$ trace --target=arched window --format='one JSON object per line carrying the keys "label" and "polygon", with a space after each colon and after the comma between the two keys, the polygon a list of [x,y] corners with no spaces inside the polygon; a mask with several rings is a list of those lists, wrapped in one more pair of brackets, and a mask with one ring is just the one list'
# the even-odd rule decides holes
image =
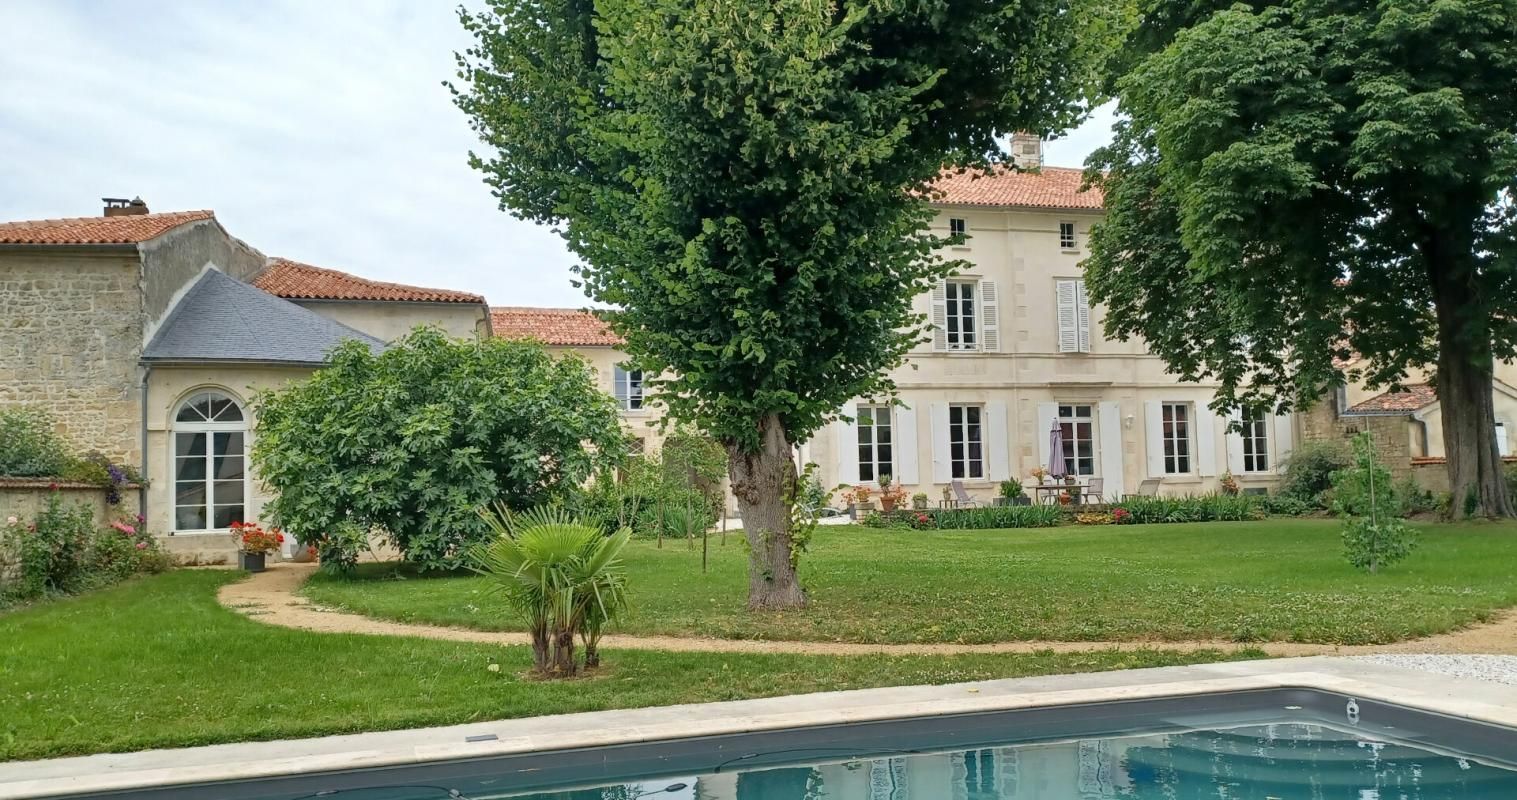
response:
{"label": "arched window", "polygon": [[175,496],[174,529],[181,532],[227,530],[233,522],[245,522],[244,507],[246,492],[246,423],[243,411],[236,401],[221,392],[209,390],[194,393],[177,408],[173,424],[173,467]]}

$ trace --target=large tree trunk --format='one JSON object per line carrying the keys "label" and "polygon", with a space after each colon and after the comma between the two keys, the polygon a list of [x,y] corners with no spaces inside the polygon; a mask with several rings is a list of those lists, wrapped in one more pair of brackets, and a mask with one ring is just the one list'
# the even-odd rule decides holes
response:
{"label": "large tree trunk", "polygon": [[1429,236],[1423,249],[1431,280],[1438,327],[1439,360],[1435,384],[1440,407],[1448,476],[1452,497],[1451,513],[1456,517],[1513,517],[1513,506],[1505,484],[1503,466],[1496,441],[1493,402],[1493,366],[1490,321],[1480,308],[1476,270],[1469,256],[1470,247],[1453,242],[1453,237]]}
{"label": "large tree trunk", "polygon": [[729,446],[729,470],[732,490],[737,500],[750,550],[749,577],[750,585],[748,606],[750,610],[775,610],[803,608],[807,599],[798,581],[791,554],[790,510],[787,498],[796,480],[796,471],[787,434],[779,417],[771,415],[760,422],[761,447],[752,454]]}
{"label": "large tree trunk", "polygon": [[1452,498],[1451,512],[1456,517],[1478,516],[1495,517],[1513,516],[1512,499],[1508,496],[1503,467],[1495,437],[1492,374],[1455,356],[1440,355],[1437,385],[1449,482]]}

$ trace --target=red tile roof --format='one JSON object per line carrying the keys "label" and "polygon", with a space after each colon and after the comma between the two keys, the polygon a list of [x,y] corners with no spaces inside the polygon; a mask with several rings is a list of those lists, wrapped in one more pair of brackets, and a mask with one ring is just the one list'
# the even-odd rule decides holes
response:
{"label": "red tile roof", "polygon": [[253,282],[255,286],[278,297],[297,300],[407,301],[416,302],[471,303],[484,304],[484,298],[480,295],[459,291],[421,287],[370,280],[340,271],[318,267],[281,258],[273,258]]}
{"label": "red tile roof", "polygon": [[1351,407],[1344,413],[1352,415],[1359,414],[1391,414],[1408,413],[1419,410],[1437,401],[1435,390],[1428,384],[1408,385],[1403,392],[1386,392],[1363,401]]}
{"label": "red tile roof", "polygon": [[134,244],[148,241],[164,234],[174,228],[187,223],[215,218],[211,210],[188,211],[105,217],[90,217],[8,222],[0,223],[0,244],[51,245],[87,245]]}
{"label": "red tile roof", "polygon": [[532,338],[549,345],[568,346],[620,346],[624,341],[610,330],[609,326],[591,312],[577,309],[521,307],[493,307],[491,311],[492,328],[495,335],[505,338]]}
{"label": "red tile roof", "polygon": [[1044,167],[1036,172],[1015,171],[1004,167],[987,174],[980,170],[945,172],[934,187],[943,194],[933,198],[936,203],[955,205],[1100,210],[1104,209],[1102,192],[1097,188],[1080,191],[1083,180],[1083,169]]}

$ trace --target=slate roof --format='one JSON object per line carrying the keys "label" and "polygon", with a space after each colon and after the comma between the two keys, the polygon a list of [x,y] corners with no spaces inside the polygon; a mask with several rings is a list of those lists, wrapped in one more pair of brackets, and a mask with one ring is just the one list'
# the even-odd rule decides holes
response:
{"label": "slate roof", "polygon": [[934,203],[973,206],[1042,208],[1098,211],[1104,208],[1103,193],[1097,188],[1080,191],[1083,180],[1083,170],[1074,168],[1044,167],[1035,172],[1017,171],[1002,167],[988,174],[981,170],[969,170],[961,172],[945,172],[933,186],[943,194],[933,198]]}
{"label": "slate roof", "polygon": [[104,217],[88,217],[8,222],[0,223],[0,244],[49,245],[89,245],[134,244],[149,241],[181,225],[196,221],[214,219],[214,213],[209,210],[190,211]]}
{"label": "slate roof", "polygon": [[317,365],[326,362],[326,353],[346,338],[366,342],[376,353],[385,347],[380,340],[212,269],[205,272],[179,301],[142,353],[144,362],[168,362],[193,361],[279,363],[298,365]]}
{"label": "slate roof", "polygon": [[494,335],[505,338],[532,338],[549,345],[570,346],[619,346],[625,342],[613,332],[605,322],[587,311],[578,309],[522,307],[492,307],[491,322]]}
{"label": "slate roof", "polygon": [[253,282],[254,286],[279,297],[300,300],[410,301],[484,304],[484,298],[480,295],[459,291],[421,287],[371,280],[336,270],[318,267],[282,258],[273,258]]}
{"label": "slate roof", "polygon": [[1408,414],[1421,409],[1437,401],[1436,393],[1432,386],[1425,384],[1407,385],[1403,392],[1386,392],[1362,401],[1345,411],[1343,415],[1387,415]]}

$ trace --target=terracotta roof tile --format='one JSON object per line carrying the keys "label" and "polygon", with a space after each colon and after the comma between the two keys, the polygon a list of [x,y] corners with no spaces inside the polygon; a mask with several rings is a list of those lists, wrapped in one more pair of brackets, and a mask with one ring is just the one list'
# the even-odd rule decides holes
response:
{"label": "terracotta roof tile", "polygon": [[1021,172],[1002,167],[989,174],[979,170],[945,172],[934,187],[943,194],[933,199],[936,203],[956,205],[1100,210],[1104,208],[1102,192],[1097,188],[1080,191],[1083,180],[1083,169],[1044,167],[1036,172]]}
{"label": "terracotta roof tile", "polygon": [[1435,390],[1428,384],[1408,385],[1403,392],[1386,392],[1363,401],[1351,407],[1343,413],[1347,415],[1363,415],[1408,413],[1419,410],[1437,401]]}
{"label": "terracotta roof tile", "polygon": [[568,346],[617,346],[623,344],[623,340],[611,331],[608,325],[589,311],[576,309],[521,307],[493,307],[491,311],[492,328],[496,336],[507,338],[533,338],[549,345]]}
{"label": "terracotta roof tile", "polygon": [[252,283],[260,289],[279,297],[295,300],[327,300],[485,303],[481,295],[458,291],[420,287],[370,280],[340,271],[318,267],[281,258],[273,258]]}
{"label": "terracotta roof tile", "polygon": [[51,245],[83,245],[136,244],[156,238],[174,228],[187,223],[215,218],[211,210],[189,211],[103,217],[90,217],[8,222],[0,223],[0,244]]}

